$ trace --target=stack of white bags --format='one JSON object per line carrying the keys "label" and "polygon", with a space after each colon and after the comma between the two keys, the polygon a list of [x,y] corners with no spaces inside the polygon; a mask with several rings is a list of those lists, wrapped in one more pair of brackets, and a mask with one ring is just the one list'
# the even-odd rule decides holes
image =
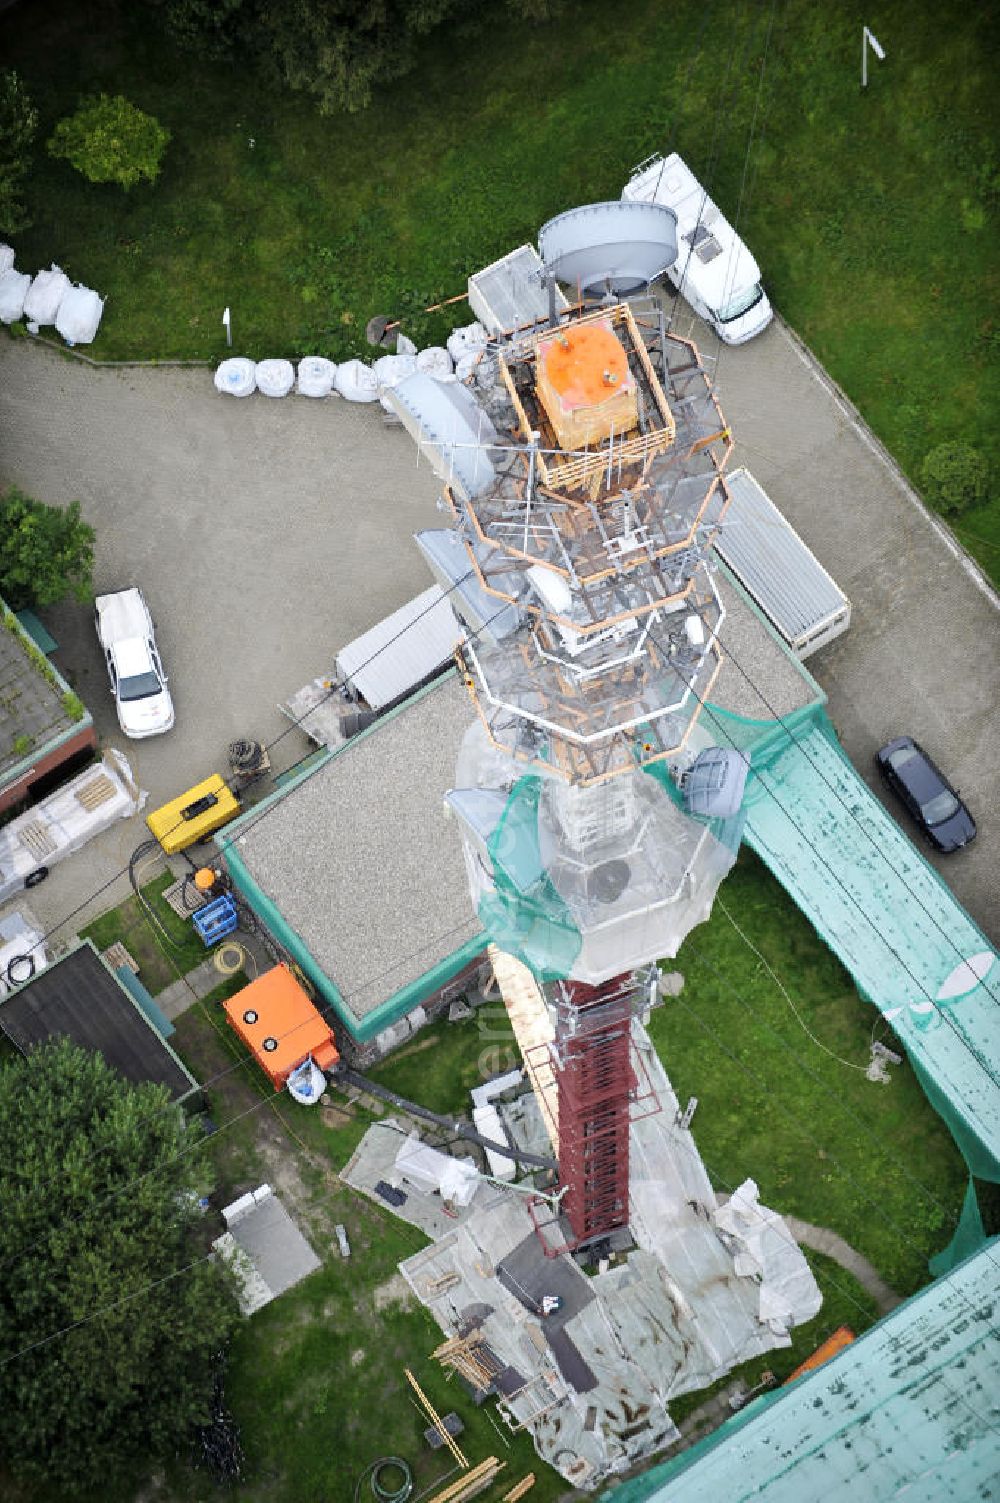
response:
{"label": "stack of white bags", "polygon": [[15,269],[14,251],[8,245],[0,245],[0,322],[9,325],[24,318],[30,333],[37,334],[42,326],[54,326],[69,346],[92,343],[103,314],[104,301],[97,292],[80,284],[72,284],[68,276],[54,263],[49,270],[40,270],[34,278]]}
{"label": "stack of white bags", "polygon": [[440,382],[467,381],[487,350],[488,334],[479,322],[454,330],[445,347],[432,346],[421,351],[403,334],[398,335],[396,353],[378,357],[371,365],[357,358],[337,364],[319,356],[305,356],[299,361],[297,372],[288,360],[271,359],[256,363],[240,356],[224,360],[215,371],[214,384],[219,392],[243,398],[258,390],[268,397],[283,397],[294,389],[301,397],[322,398],[337,395],[352,403],[380,403],[388,411],[392,411],[386,395],[416,370]]}

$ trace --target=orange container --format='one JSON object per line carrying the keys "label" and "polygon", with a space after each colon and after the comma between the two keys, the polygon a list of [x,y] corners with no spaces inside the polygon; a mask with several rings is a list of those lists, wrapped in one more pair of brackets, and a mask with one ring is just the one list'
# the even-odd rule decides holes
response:
{"label": "orange container", "polygon": [[287,965],[279,964],[223,1003],[228,1021],[253,1054],[278,1091],[283,1087],[289,1074],[310,1056],[322,1070],[331,1070],[339,1060],[333,1033]]}

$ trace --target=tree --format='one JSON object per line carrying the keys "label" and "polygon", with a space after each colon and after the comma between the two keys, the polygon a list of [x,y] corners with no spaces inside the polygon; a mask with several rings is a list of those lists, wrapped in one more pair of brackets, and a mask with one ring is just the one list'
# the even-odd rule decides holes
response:
{"label": "tree", "polygon": [[[273,71],[278,83],[315,95],[321,113],[359,110],[369,105],[374,89],[406,74],[416,65],[418,40],[450,19],[466,27],[480,23],[487,10],[469,0],[282,0],[282,4],[268,4],[261,0],[146,0],[164,14],[169,31],[181,45],[217,59],[242,55],[256,58]],[[507,8],[518,21],[545,20],[560,9],[562,0],[506,0]]]}
{"label": "tree", "polygon": [[0,552],[0,595],[12,609],[56,604],[70,594],[83,604],[92,597],[92,573],[95,536],[94,529],[81,519],[79,502],[74,502],[64,509],[35,501],[13,486],[0,499],[0,536],[4,540]]}
{"label": "tree", "polygon": [[132,1086],[96,1055],[60,1039],[0,1069],[0,1404],[4,1417],[0,1453],[12,1472],[46,1477],[64,1497],[122,1474],[137,1461],[149,1463],[182,1451],[193,1429],[210,1418],[215,1360],[239,1320],[230,1273],[205,1257],[205,1232],[196,1202],[204,1187],[200,1134],[158,1085]]}
{"label": "tree", "polygon": [[142,179],[153,182],[158,174],[162,157],[170,138],[170,132],[154,118],[136,107],[123,97],[102,94],[82,100],[75,114],[60,121],[46,147],[53,157],[66,159],[93,183],[113,182],[128,190]]}
{"label": "tree", "polygon": [[38,114],[30,99],[18,74],[12,69],[0,70],[0,232],[13,235],[29,227],[32,221],[25,207],[23,196],[24,183],[31,166],[31,151],[38,125]]}
{"label": "tree", "polygon": [[925,493],[932,505],[944,515],[956,515],[985,501],[989,488],[989,468],[986,460],[980,452],[965,443],[953,442],[939,445],[929,452],[924,461],[921,472]]}

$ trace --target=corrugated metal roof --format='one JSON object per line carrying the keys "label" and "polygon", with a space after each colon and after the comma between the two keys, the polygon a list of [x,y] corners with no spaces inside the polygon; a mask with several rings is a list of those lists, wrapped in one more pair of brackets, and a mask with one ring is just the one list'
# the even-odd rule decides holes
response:
{"label": "corrugated metal roof", "polygon": [[413,535],[435,578],[442,587],[450,590],[456,612],[477,635],[489,641],[497,641],[517,630],[520,619],[517,608],[486,592],[473,571],[465,545],[453,528],[424,530]]}
{"label": "corrugated metal roof", "polygon": [[449,661],[463,633],[441,587],[434,585],[413,599],[341,650],[336,659],[337,672],[374,709],[384,709],[414,689]]}
{"label": "corrugated metal roof", "polygon": [[[543,319],[548,313],[548,294],[542,283],[543,263],[533,246],[526,243],[467,279],[470,307],[490,333],[494,334]],[[561,293],[558,300],[559,307],[566,306]]]}
{"label": "corrugated metal roof", "polygon": [[715,545],[717,552],[784,637],[793,645],[849,605],[847,598],[745,467],[725,476],[732,500]]}
{"label": "corrugated metal roof", "polygon": [[801,1503],[805,1500],[851,1498],[863,1503],[906,1498],[906,1503],[938,1503],[993,1498],[1000,1473],[1000,1434],[995,1416],[1000,1386],[1000,1346],[993,1326],[1000,1288],[1000,1267],[994,1242],[898,1308],[831,1361],[727,1425],[695,1452],[628,1482],[607,1496],[615,1503],[688,1503],[694,1499],[764,1500],[768,1503]]}

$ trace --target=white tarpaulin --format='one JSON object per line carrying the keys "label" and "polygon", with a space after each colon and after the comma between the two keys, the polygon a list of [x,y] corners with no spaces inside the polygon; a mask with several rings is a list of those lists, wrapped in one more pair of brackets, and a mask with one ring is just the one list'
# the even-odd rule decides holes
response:
{"label": "white tarpaulin", "polygon": [[395,1166],[399,1173],[415,1187],[428,1193],[438,1192],[445,1199],[460,1207],[470,1204],[479,1180],[478,1172],[470,1160],[453,1158],[423,1143],[416,1132],[412,1132],[396,1154]]}

